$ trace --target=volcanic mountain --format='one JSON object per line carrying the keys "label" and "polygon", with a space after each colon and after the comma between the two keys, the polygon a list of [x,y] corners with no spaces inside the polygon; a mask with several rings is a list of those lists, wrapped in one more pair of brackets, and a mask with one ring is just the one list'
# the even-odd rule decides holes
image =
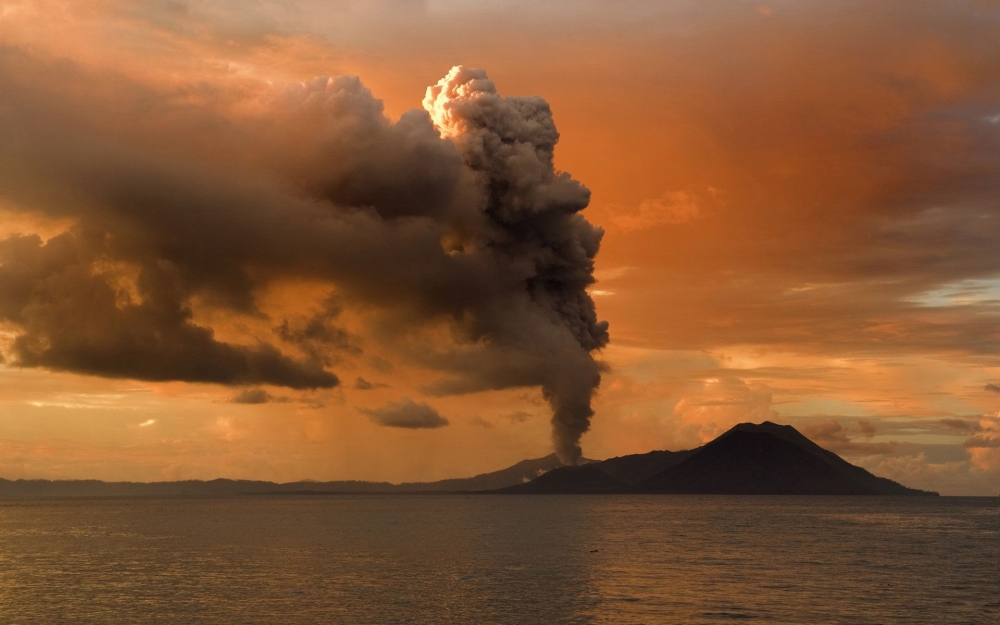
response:
{"label": "volcanic mountain", "polygon": [[891,480],[875,476],[817,445],[790,426],[765,422],[760,424],[742,423],[703,446],[693,450],[678,452],[652,452],[648,454],[625,456],[580,466],[556,468],[528,482],[493,491],[498,493],[551,494],[622,493],[801,495],[937,495],[929,492],[908,488]]}

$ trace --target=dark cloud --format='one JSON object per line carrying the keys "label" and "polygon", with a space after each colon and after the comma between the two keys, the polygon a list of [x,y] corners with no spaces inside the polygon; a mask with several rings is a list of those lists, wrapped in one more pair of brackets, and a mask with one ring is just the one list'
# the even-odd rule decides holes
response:
{"label": "dark cloud", "polygon": [[[899,448],[899,444],[895,442],[874,443],[870,442],[856,442],[848,431],[835,418],[828,421],[801,427],[801,432],[815,443],[828,450],[840,454],[847,453],[871,455],[892,453]],[[866,439],[870,437],[866,432],[865,428],[860,426],[859,421],[859,428]]]}
{"label": "dark cloud", "polygon": [[358,408],[360,412],[367,415],[375,422],[382,426],[414,429],[430,429],[443,427],[449,424],[448,420],[441,416],[435,409],[424,403],[415,402],[407,396],[396,402],[390,402],[381,408],[375,409]]}
{"label": "dark cloud", "polygon": [[270,403],[274,398],[271,394],[264,389],[260,388],[249,388],[241,390],[231,397],[229,401],[233,403],[254,405]]}
{"label": "dark cloud", "polygon": [[950,429],[965,433],[973,432],[977,432],[981,430],[980,424],[976,421],[954,418],[945,418],[938,422]]}
{"label": "dark cloud", "polygon": [[274,331],[282,341],[295,345],[308,355],[311,360],[328,365],[334,364],[332,354],[343,352],[357,356],[361,351],[347,331],[333,323],[343,310],[335,298],[331,298],[326,302],[322,311],[308,318],[292,322],[287,319]]}
{"label": "dark cloud", "polygon": [[356,390],[370,390],[382,388],[386,388],[390,385],[384,383],[368,381],[365,378],[358,376],[355,381],[353,387]]}
{"label": "dark cloud", "polygon": [[141,268],[135,283],[138,299],[115,286],[115,275],[110,271],[103,273],[95,270],[106,247],[79,232],[62,234],[44,243],[36,236],[16,236],[0,241],[0,317],[18,325],[22,330],[12,343],[13,353],[19,366],[49,368],[104,376],[233,384],[272,383],[299,389],[335,387],[337,377],[312,362],[292,360],[269,344],[237,345],[216,341],[212,329],[193,324],[191,311],[169,268],[153,265]]}
{"label": "dark cloud", "polygon": [[1000,384],[989,383],[984,386],[984,390],[994,393],[1000,393]]}
{"label": "dark cloud", "polygon": [[[46,217],[73,220],[74,229],[47,242],[35,237],[10,237],[0,247],[0,318],[20,329],[14,344],[15,363],[107,376],[314,388],[336,386],[338,378],[324,368],[360,351],[352,337],[335,323],[344,304],[396,315],[410,336],[424,326],[449,324],[452,344],[441,344],[413,359],[450,374],[437,388],[442,394],[538,385],[553,409],[553,441],[561,459],[571,463],[580,457],[579,437],[590,427],[591,397],[599,383],[601,367],[591,355],[608,342],[607,324],[599,321],[587,291],[602,234],[578,213],[588,205],[590,191],[552,165],[558,136],[547,102],[537,97],[501,97],[483,71],[457,67],[427,93],[424,111],[409,111],[394,122],[356,77],[319,78],[259,97],[245,115],[225,113],[242,96],[215,85],[158,90],[110,73],[88,73],[68,61],[53,62],[10,47],[1,49],[0,76],[6,95],[0,106],[0,198],[8,205]],[[286,319],[247,346],[222,342],[191,312],[194,301],[227,315],[261,319],[257,293],[280,279],[327,282],[338,295],[313,317]]]}
{"label": "dark cloud", "polygon": [[512,424],[518,424],[523,423],[530,419],[533,415],[525,411],[513,411],[502,416]]}
{"label": "dark cloud", "polygon": [[392,373],[394,366],[389,361],[382,357],[377,355],[374,355],[369,358],[369,364],[377,371],[384,374]]}
{"label": "dark cloud", "polygon": [[995,448],[1000,447],[1000,436],[993,437],[985,435],[976,435],[966,441],[963,445],[966,448]]}

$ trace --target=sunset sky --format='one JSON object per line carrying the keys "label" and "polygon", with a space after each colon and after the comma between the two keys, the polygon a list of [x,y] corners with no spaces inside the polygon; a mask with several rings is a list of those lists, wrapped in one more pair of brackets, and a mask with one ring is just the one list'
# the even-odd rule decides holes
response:
{"label": "sunset sky", "polygon": [[[740,421],[791,423],[823,446],[883,477],[944,494],[997,494],[1000,484],[1000,10],[996,2],[601,2],[596,0],[66,1],[7,0],[0,8],[0,478],[154,480],[199,478],[425,480],[476,474],[553,452],[551,412],[540,385],[564,390],[598,369],[601,376],[582,449],[588,459],[701,445]],[[589,292],[611,339],[602,349],[601,325],[574,307],[582,301],[562,282],[539,285],[553,310],[577,321],[575,353],[537,326],[546,314],[518,308],[526,295],[508,279],[547,261],[572,285],[586,256],[551,259],[549,249],[590,249],[596,232],[574,216],[528,228],[529,239],[502,238],[509,266],[482,259],[482,226],[471,212],[482,192],[468,166],[478,136],[444,115],[427,92],[459,65],[483,70],[501,96],[538,96],[549,104],[559,135],[554,166],[591,191],[584,218],[604,231]],[[559,175],[540,178],[519,200],[570,206],[586,193]],[[548,132],[539,99],[496,100],[495,107],[530,108],[524,132]],[[515,163],[504,175],[535,176]]]}

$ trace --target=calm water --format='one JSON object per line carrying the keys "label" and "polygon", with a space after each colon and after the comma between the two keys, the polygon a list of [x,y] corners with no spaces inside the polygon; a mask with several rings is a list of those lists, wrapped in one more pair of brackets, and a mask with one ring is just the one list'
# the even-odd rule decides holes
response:
{"label": "calm water", "polygon": [[713,623],[752,620],[774,623],[969,623],[1000,624],[1000,503],[999,499],[791,498],[658,496],[348,496],[324,498],[254,498],[219,500],[100,500],[0,501],[0,624],[264,623]]}

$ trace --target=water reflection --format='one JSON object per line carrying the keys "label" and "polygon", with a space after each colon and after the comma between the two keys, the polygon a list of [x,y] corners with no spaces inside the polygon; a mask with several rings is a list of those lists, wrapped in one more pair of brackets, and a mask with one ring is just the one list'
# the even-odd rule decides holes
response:
{"label": "water reflection", "polygon": [[443,496],[349,497],[204,500],[76,500],[0,503],[0,614],[10,623],[401,623],[405,622],[554,623],[710,622],[755,619],[776,623],[865,622],[919,623],[936,622],[996,623],[1000,509],[993,499],[797,498],[628,496],[591,497]]}

